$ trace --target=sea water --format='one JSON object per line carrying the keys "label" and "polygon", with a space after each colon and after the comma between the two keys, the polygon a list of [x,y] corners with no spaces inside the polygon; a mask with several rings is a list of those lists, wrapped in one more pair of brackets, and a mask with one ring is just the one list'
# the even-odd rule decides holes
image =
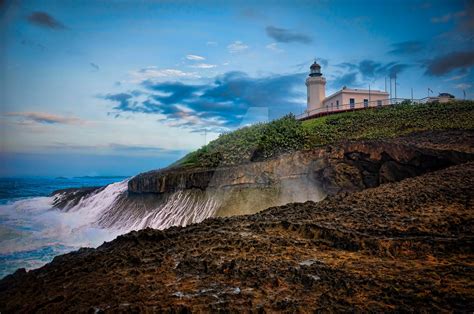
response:
{"label": "sea water", "polygon": [[118,233],[108,229],[94,228],[92,222],[80,213],[73,213],[63,212],[52,207],[53,198],[50,194],[55,190],[68,188],[102,186],[116,182],[123,181],[124,177],[74,177],[70,178],[60,177],[56,178],[44,177],[23,177],[19,178],[0,178],[0,279],[20,268],[30,269],[39,267],[51,261],[55,256],[75,250],[81,247],[95,247],[106,241],[112,240]]}

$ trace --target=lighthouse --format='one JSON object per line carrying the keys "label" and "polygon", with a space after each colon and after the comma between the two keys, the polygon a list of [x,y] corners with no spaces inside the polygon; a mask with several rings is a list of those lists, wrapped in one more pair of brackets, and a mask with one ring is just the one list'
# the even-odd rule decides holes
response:
{"label": "lighthouse", "polygon": [[310,67],[310,74],[306,80],[307,92],[307,109],[309,113],[313,110],[321,108],[323,106],[323,102],[325,98],[325,91],[326,79],[322,75],[321,70],[321,66],[315,61]]}

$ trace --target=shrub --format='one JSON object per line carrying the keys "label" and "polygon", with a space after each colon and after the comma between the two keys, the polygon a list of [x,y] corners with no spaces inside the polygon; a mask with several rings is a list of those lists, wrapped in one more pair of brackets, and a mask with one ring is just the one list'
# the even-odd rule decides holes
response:
{"label": "shrub", "polygon": [[453,129],[474,129],[474,101],[459,101],[446,104],[415,104],[408,101],[394,106],[375,108],[335,114],[301,122],[291,114],[267,123],[261,123],[239,129],[235,131],[223,134],[207,145],[187,155],[182,159],[176,162],[173,166],[196,167],[211,167],[232,165],[271,158],[283,153],[349,140],[372,139],[381,139],[404,135],[417,131]]}

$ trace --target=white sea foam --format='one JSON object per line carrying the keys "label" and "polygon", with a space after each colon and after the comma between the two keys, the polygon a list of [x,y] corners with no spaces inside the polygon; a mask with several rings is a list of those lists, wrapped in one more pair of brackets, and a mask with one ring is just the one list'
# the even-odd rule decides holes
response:
{"label": "white sea foam", "polygon": [[134,230],[138,230],[147,227],[162,229],[172,226],[183,226],[201,221],[214,215],[218,207],[218,203],[213,196],[205,192],[187,191],[179,191],[158,199],[144,202],[142,197],[127,197],[127,191],[128,179],[121,182],[111,184],[103,189],[84,197],[76,204],[67,206],[62,210],[53,207],[53,203],[57,198],[66,197],[65,194],[52,197],[39,197],[22,200],[6,205],[0,205],[0,213],[2,220],[0,227],[0,254],[11,254],[22,252],[39,250],[46,247],[59,247],[73,249],[81,247],[96,247],[105,241],[109,241],[121,234]]}

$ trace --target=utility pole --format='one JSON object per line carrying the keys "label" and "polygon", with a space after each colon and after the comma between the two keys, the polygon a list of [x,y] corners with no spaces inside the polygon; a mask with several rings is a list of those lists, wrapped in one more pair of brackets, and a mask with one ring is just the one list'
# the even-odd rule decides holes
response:
{"label": "utility pole", "polygon": [[397,78],[396,73],[394,78],[395,82],[395,99],[397,103]]}
{"label": "utility pole", "polygon": [[390,75],[389,79],[390,85],[390,94],[389,92],[390,96],[390,104],[392,104],[392,78]]}
{"label": "utility pole", "polygon": [[371,87],[369,83],[369,102],[368,106],[370,106],[371,100]]}
{"label": "utility pole", "polygon": [[385,92],[387,92],[387,79],[385,75]]}
{"label": "utility pole", "polygon": [[411,100],[413,104],[413,88],[411,88]]}

